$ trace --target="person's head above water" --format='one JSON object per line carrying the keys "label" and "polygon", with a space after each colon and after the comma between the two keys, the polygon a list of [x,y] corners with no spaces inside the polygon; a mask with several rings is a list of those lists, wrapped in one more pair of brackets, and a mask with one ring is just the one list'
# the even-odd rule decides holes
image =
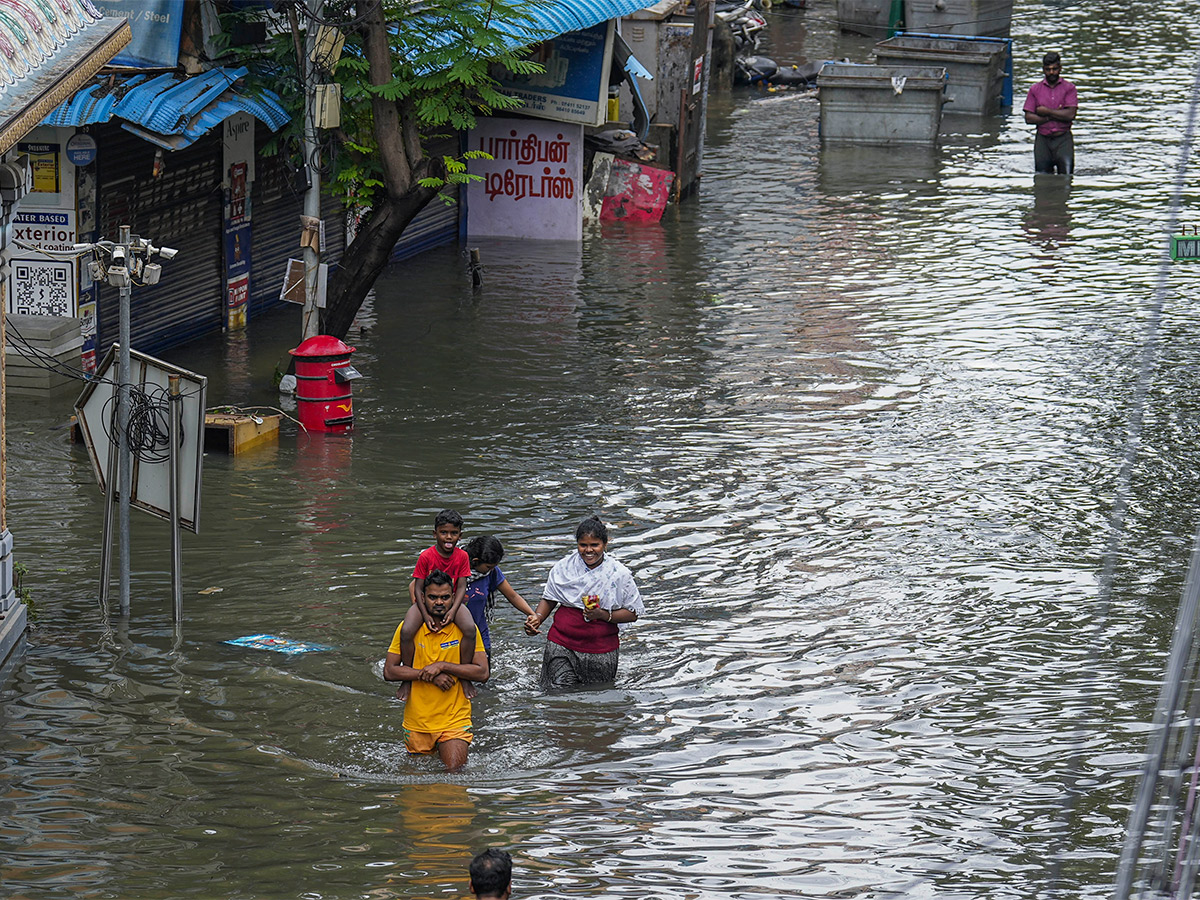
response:
{"label": "person's head above water", "polygon": [[462,547],[470,559],[473,568],[479,569],[480,565],[486,566],[488,571],[500,563],[504,556],[505,551],[500,541],[492,535],[483,535],[470,539]]}
{"label": "person's head above water", "polygon": [[438,513],[435,519],[434,525],[435,531],[439,526],[448,524],[456,526],[461,532],[464,522],[463,517],[456,511],[452,509],[444,509]]}
{"label": "person's head above water", "polygon": [[1043,58],[1043,71],[1046,82],[1052,86],[1057,83],[1061,75],[1062,68],[1060,55],[1056,52],[1047,52]]}
{"label": "person's head above water", "polygon": [[591,516],[580,523],[576,530],[577,547],[579,554],[589,569],[594,568],[602,562],[608,539],[608,531],[603,522],[597,516]]}
{"label": "person's head above water", "polygon": [[448,574],[440,570],[435,569],[425,578],[424,593],[425,603],[431,617],[436,621],[442,621],[445,617],[453,597],[454,590],[453,581]]}
{"label": "person's head above water", "polygon": [[445,557],[451,557],[461,535],[463,524],[463,518],[456,511],[447,509],[439,512],[435,519],[434,527],[435,545],[440,553]]}
{"label": "person's head above water", "polygon": [[509,896],[511,891],[511,874],[512,864],[511,855],[506,851],[489,848],[476,856],[472,861],[469,868],[470,876],[470,888],[477,898],[491,900],[503,900]]}
{"label": "person's head above water", "polygon": [[609,539],[608,531],[605,525],[597,516],[593,515],[580,522],[576,530],[576,540],[579,541],[585,536],[595,537],[604,543],[607,543]]}
{"label": "person's head above water", "polygon": [[454,579],[439,569],[435,569],[425,577],[425,606],[434,622],[443,622],[450,609],[450,603],[454,598]]}

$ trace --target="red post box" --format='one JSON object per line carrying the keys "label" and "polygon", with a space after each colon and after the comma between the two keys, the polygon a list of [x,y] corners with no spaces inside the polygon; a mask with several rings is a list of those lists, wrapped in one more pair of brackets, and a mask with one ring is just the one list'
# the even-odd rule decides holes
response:
{"label": "red post box", "polygon": [[353,427],[352,382],[362,375],[350,365],[350,355],[356,350],[337,338],[327,335],[318,335],[304,341],[299,347],[289,351],[296,359],[296,396],[300,421],[308,431],[331,432],[343,432]]}

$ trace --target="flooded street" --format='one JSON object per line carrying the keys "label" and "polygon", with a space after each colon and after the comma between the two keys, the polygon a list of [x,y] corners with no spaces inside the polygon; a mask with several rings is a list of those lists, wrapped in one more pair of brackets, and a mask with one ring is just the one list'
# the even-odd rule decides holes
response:
{"label": "flooded street", "polygon": [[[1111,604],[1101,602],[1103,554],[1160,265],[1169,200],[1200,38],[1198,2],[1016,2],[1016,112],[952,125],[936,151],[820,149],[815,94],[742,91],[711,98],[702,194],[656,226],[608,227],[576,245],[481,242],[486,288],[473,295],[459,247],[438,250],[389,271],[356,348],[355,435],[302,437],[288,424],[277,451],[206,457],[200,535],[184,535],[184,628],[171,624],[168,528],[135,514],[132,618],[103,617],[96,601],[102,500],[83,450],[64,437],[72,399],[9,402],[9,521],[38,611],[26,658],[0,696],[0,893],[9,898],[436,898],[465,896],[468,858],[489,844],[514,852],[516,895],[529,898],[1050,898],[1051,859],[1063,858],[1064,897],[1107,898],[1174,619],[1200,500],[1200,353],[1193,268],[1171,269]],[[536,686],[543,639],[525,637],[516,610],[498,604],[492,678],[475,705],[476,740],[465,772],[447,777],[434,759],[407,759],[400,737],[401,706],[379,674],[417,553],[431,543],[433,514],[449,505],[465,515],[465,537],[494,532],[506,545],[505,574],[526,599],[537,599],[549,567],[572,548],[575,523],[595,511],[615,530],[609,551],[634,571],[649,613],[625,635],[615,689],[549,696]],[[299,313],[290,308],[253,322],[250,333],[189,345],[164,356],[209,377],[208,404],[276,405],[270,371],[299,340]],[[1032,132],[1019,110],[1045,50],[1058,49],[1080,95],[1074,182],[1032,177]],[[786,62],[867,56],[872,40],[837,33],[830,1],[771,12],[768,54]],[[224,640],[262,631],[335,648],[295,657],[228,646]],[[1085,796],[1064,818],[1064,787],[1078,779]],[[1181,218],[1200,224],[1194,173]]]}

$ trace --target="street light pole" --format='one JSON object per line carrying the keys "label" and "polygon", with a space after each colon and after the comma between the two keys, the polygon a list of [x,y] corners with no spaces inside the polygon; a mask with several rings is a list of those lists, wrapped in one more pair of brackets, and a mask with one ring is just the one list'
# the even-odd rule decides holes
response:
{"label": "street light pole", "polygon": [[[177,250],[167,247],[157,247],[148,239],[131,234],[131,226],[121,224],[116,242],[106,240],[74,244],[71,248],[50,250],[31,246],[22,241],[14,242],[23,249],[53,258],[75,260],[85,256],[92,256],[88,266],[92,279],[119,288],[119,335],[115,422],[116,435],[108,433],[108,462],[104,478],[106,493],[101,561],[100,603],[107,609],[109,580],[111,564],[112,515],[114,480],[117,486],[119,512],[118,516],[121,614],[128,617],[130,611],[130,510],[133,488],[132,484],[133,452],[130,434],[132,395],[130,313],[132,284],[155,285],[161,279],[162,265],[149,261],[157,256],[169,261],[177,255]],[[3,517],[3,498],[0,492],[0,522]],[[0,432],[3,426],[3,406],[0,404]]]}
{"label": "street light pole", "polygon": [[179,517],[180,499],[180,470],[179,453],[182,399],[180,391],[180,375],[171,373],[168,377],[169,385],[169,421],[168,425],[169,445],[168,456],[169,478],[169,513],[171,524],[171,576],[174,622],[182,622],[182,570],[181,529]]}
{"label": "street light pole", "polygon": [[[130,615],[130,501],[132,486],[132,462],[129,445],[130,389],[130,322],[131,288],[130,280],[127,276],[119,289],[119,352],[117,410],[119,489],[118,526],[120,547],[119,558],[119,583],[121,616]],[[113,250],[114,262],[119,254],[121,261],[130,259],[130,225],[121,225],[117,245]]]}
{"label": "street light pole", "polygon": [[131,559],[130,512],[133,489],[133,451],[130,434],[132,411],[131,332],[131,290],[133,284],[152,285],[160,281],[162,265],[149,261],[156,255],[168,260],[176,256],[177,251],[168,247],[155,247],[150,240],[132,235],[130,225],[120,225],[117,240],[78,244],[56,254],[44,249],[21,246],[43,254],[74,259],[86,255],[92,256],[89,268],[92,278],[119,289],[119,334],[115,415],[112,427],[116,434],[108,433],[108,463],[105,476],[106,496],[101,562],[100,602],[106,608],[111,566],[112,514],[114,482],[118,503],[120,609],[123,616],[130,615],[130,581]]}

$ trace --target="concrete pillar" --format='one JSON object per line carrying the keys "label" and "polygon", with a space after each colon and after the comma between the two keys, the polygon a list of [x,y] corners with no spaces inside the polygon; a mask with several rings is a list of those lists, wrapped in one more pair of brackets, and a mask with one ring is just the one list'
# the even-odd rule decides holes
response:
{"label": "concrete pillar", "polygon": [[0,534],[0,681],[7,677],[8,669],[20,655],[17,651],[23,647],[23,640],[27,626],[26,606],[17,597],[14,581],[13,540],[11,533],[5,528]]}
{"label": "concrete pillar", "polygon": [[[6,430],[6,385],[4,362],[4,316],[6,299],[0,289],[0,683],[4,680],[23,648],[27,622],[26,608],[17,598],[14,586],[13,539],[7,527],[6,508],[6,473],[7,455]],[[9,244],[12,218],[20,199],[29,191],[29,166],[26,158],[10,158],[0,165],[0,281],[0,285],[6,284],[10,255]]]}

